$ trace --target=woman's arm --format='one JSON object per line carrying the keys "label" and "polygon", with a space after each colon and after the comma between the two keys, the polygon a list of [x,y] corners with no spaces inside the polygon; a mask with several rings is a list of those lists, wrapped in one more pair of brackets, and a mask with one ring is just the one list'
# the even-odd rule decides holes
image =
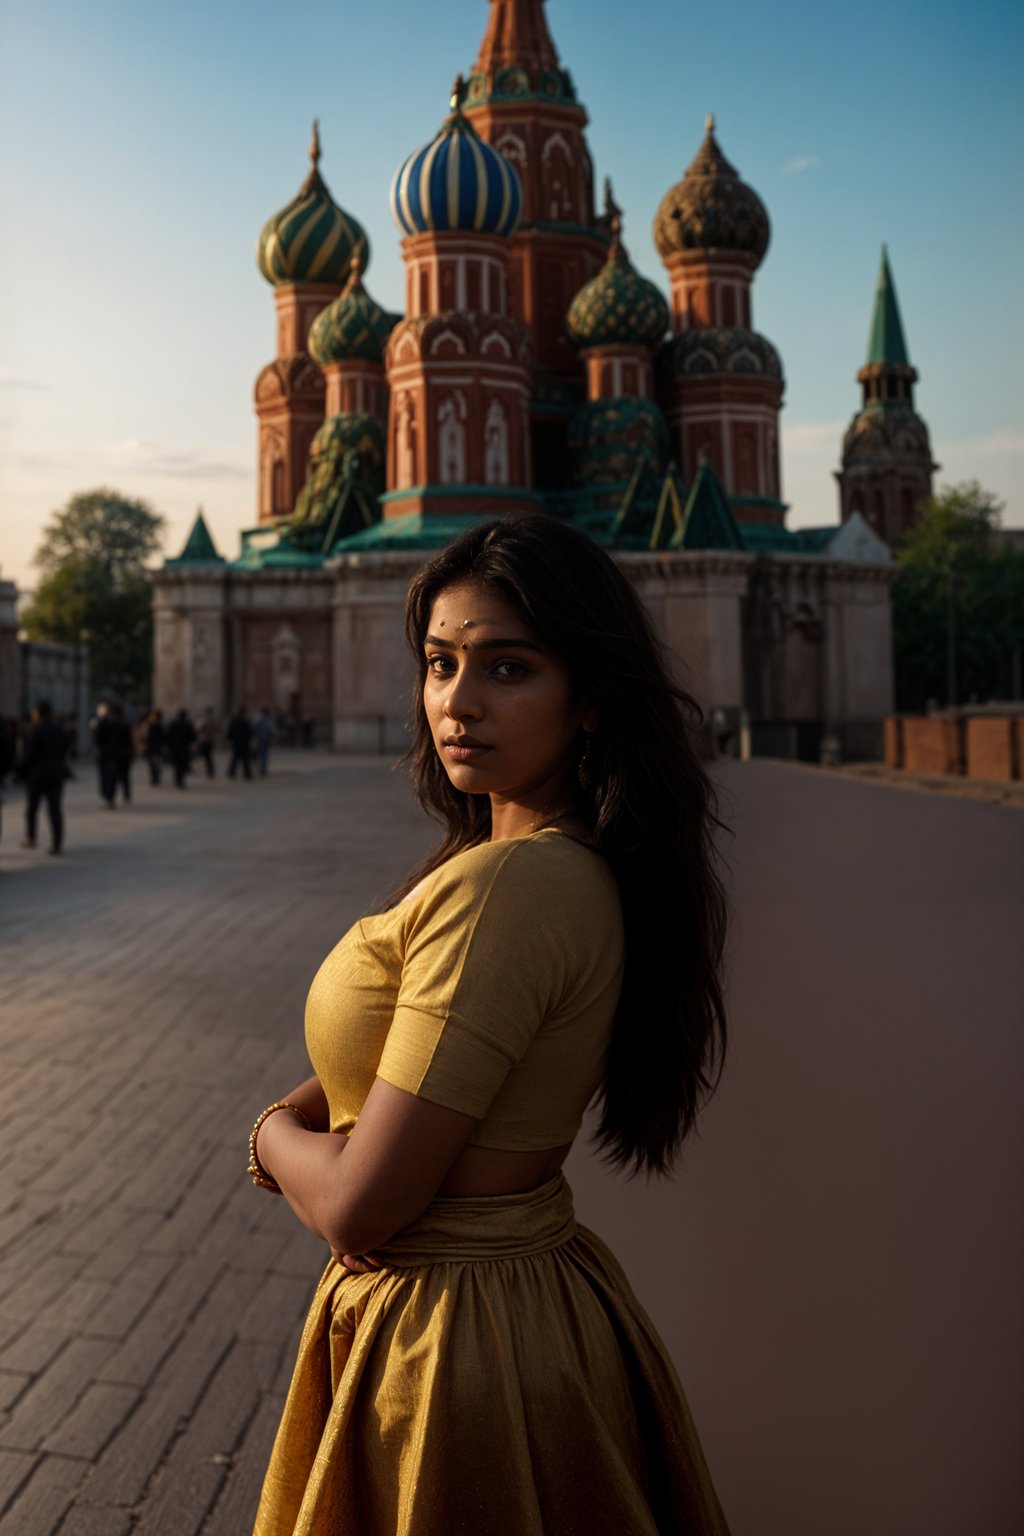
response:
{"label": "woman's arm", "polygon": [[[260,1129],[257,1149],[260,1163],[273,1178],[303,1224],[326,1240],[336,1255],[366,1255],[420,1215],[428,1205],[478,1122],[474,1117],[431,1103],[376,1077],[355,1126],[349,1137],[305,1130],[296,1116],[283,1112],[272,1114]],[[289,1095],[308,1114],[306,1102]]]}
{"label": "woman's arm", "polygon": [[321,1132],[330,1130],[330,1114],[326,1096],[317,1076],[313,1075],[289,1092],[282,1096],[282,1100],[292,1103],[306,1115],[312,1130]]}

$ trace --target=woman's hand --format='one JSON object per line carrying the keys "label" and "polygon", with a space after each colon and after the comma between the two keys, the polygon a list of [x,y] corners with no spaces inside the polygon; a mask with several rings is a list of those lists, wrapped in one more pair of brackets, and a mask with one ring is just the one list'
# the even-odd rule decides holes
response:
{"label": "woman's hand", "polygon": [[372,1252],[360,1255],[341,1254],[336,1249],[332,1249],[332,1257],[345,1268],[356,1273],[372,1273],[381,1269],[383,1264],[378,1255]]}

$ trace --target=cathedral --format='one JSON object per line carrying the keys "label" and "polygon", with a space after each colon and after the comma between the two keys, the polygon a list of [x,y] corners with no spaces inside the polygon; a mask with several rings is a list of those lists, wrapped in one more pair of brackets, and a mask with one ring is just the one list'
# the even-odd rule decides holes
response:
{"label": "cathedral", "polygon": [[823,751],[879,756],[883,717],[892,710],[890,545],[932,490],[928,430],[913,409],[911,366],[885,251],[860,381],[864,399],[841,448],[840,522],[813,529],[787,530],[778,435],[785,380],[778,350],[754,328],[752,286],[771,239],[767,209],[724,154],[712,117],[691,163],[654,212],[655,244],[666,271],[666,292],[632,264],[625,212],[607,181],[599,199],[585,133],[588,117],[548,30],[545,0],[492,0],[475,66],[456,81],[441,125],[396,168],[389,197],[406,267],[404,312],[388,313],[369,291],[370,243],[356,216],[337,204],[321,172],[321,141],[314,124],[309,171],[296,196],[268,220],[257,242],[257,264],[275,297],[277,353],[256,378],[257,518],[233,561],[218,554],[200,515],[183,552],[154,575],[155,703],[166,710],[269,706],[315,722],[320,736],[342,751],[390,751],[403,744],[411,675],[400,623],[405,588],[424,555],[455,538],[471,518],[539,512],[572,521],[613,552],[646,600],[685,684],[706,709],[709,747],[815,758]]}

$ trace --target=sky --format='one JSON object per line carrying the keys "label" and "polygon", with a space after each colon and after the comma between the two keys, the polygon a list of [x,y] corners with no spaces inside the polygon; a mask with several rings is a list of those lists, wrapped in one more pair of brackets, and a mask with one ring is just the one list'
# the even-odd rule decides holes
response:
{"label": "sky", "polygon": [[[254,244],[265,219],[293,197],[306,174],[311,121],[320,118],[324,177],[335,199],[367,228],[373,248],[365,285],[386,308],[402,309],[403,267],[387,196],[395,166],[439,127],[455,74],[471,67],[487,22],[488,0],[310,0],[290,10],[263,0],[0,0],[0,575],[30,588],[33,555],[48,517],[75,493],[105,486],[148,501],[168,518],[165,553],[178,554],[200,503],[222,554],[237,554],[239,530],[256,522],[254,378],[275,351],[272,291],[255,269]],[[792,528],[838,521],[835,479],[843,430],[856,408],[881,244],[887,241],[911,359],[920,374],[915,403],[930,427],[938,486],[975,478],[1006,502],[1004,525],[1024,527],[1024,8],[1013,0],[893,0],[867,9],[812,0],[737,0],[718,6],[670,0],[547,0],[548,26],[591,118],[588,137],[598,179],[612,176],[634,264],[668,290],[650,231],[659,202],[696,154],[710,110],[723,151],[768,206],[773,239],[754,286],[754,325],[777,346],[784,363],[783,488]]]}

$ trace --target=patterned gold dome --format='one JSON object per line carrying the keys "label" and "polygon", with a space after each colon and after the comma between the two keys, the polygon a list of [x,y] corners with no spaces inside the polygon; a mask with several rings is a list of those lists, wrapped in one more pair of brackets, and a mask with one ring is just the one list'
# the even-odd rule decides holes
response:
{"label": "patterned gold dome", "polygon": [[704,141],[680,182],[666,193],[654,221],[654,240],[663,260],[678,252],[735,251],[752,257],[756,265],[763,259],[771,237],[767,211],[757,194],[741,180],[738,172],[724,156],[714,134],[714,117],[708,116]]}
{"label": "patterned gold dome", "polygon": [[606,222],[612,237],[608,259],[601,271],[577,293],[568,311],[566,326],[570,339],[581,349],[612,345],[638,345],[654,349],[669,328],[670,316],[667,301],[656,285],[639,274],[633,266],[621,238],[622,214],[612,197],[610,183],[605,183]]}

